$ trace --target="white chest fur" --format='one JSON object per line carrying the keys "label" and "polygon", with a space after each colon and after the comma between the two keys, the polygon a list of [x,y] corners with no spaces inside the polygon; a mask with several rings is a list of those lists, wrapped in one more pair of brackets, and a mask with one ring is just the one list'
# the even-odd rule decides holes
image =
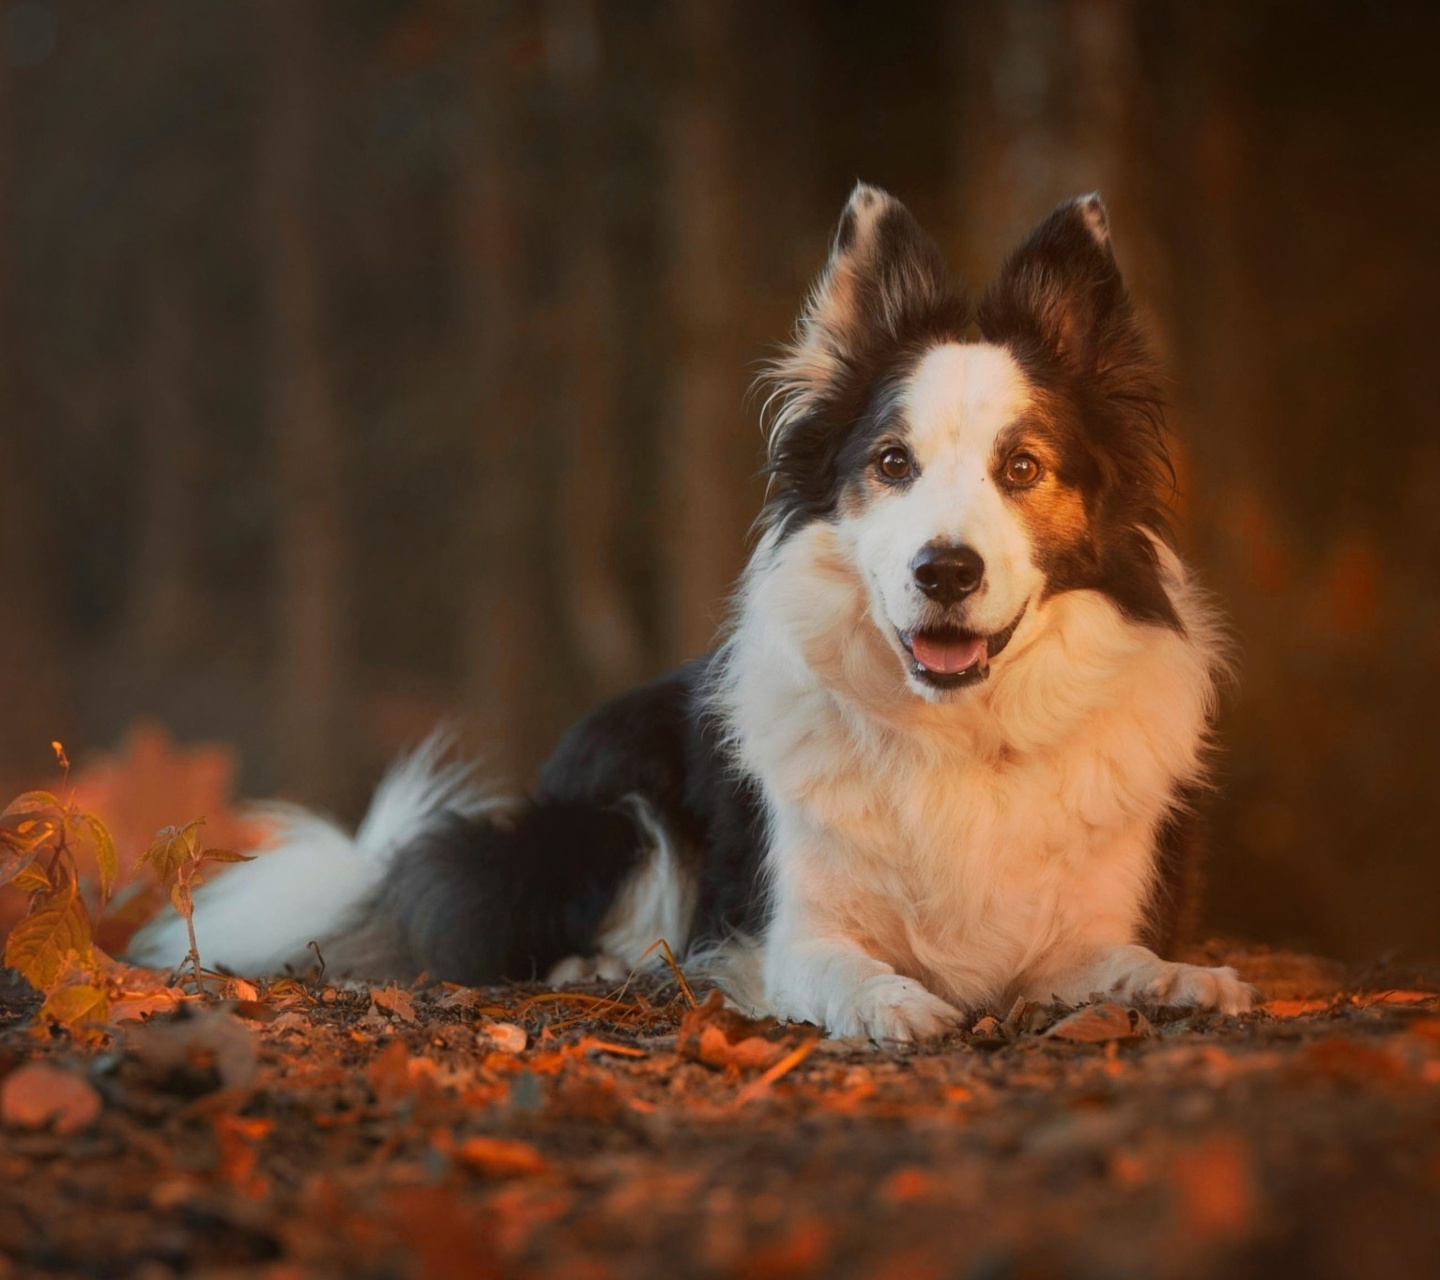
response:
{"label": "white chest fur", "polygon": [[[757,558],[745,592],[721,701],[742,762],[759,781],[773,818],[769,866],[775,910],[766,952],[812,935],[849,938],[866,954],[956,1003],[975,1006],[1042,985],[1078,954],[1135,941],[1151,886],[1153,835],[1180,784],[1200,775],[1219,646],[1216,624],[1167,551],[1169,586],[1186,631],[1130,624],[1103,596],[1075,591],[1034,606],[988,683],[940,706],[906,695],[897,658],[864,613],[864,591],[822,525]],[[785,987],[783,964],[767,985]]]}

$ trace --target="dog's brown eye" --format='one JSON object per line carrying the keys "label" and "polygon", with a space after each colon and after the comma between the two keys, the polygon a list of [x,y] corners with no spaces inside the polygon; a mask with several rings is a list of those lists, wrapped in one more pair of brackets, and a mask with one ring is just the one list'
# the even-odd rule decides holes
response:
{"label": "dog's brown eye", "polygon": [[877,457],[877,466],[882,475],[888,480],[897,481],[907,478],[912,471],[912,460],[907,450],[896,445],[883,450]]}
{"label": "dog's brown eye", "polygon": [[1029,486],[1039,479],[1041,472],[1039,464],[1033,456],[1025,453],[1018,453],[1011,456],[1006,463],[1005,475],[1008,482],[1019,487]]}

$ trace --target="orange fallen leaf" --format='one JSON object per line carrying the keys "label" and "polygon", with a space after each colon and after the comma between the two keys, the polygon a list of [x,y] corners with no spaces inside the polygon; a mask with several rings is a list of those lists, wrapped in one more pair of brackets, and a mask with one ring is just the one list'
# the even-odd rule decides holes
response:
{"label": "orange fallen leaf", "polygon": [[89,1082],[79,1075],[44,1063],[37,1062],[24,1065],[9,1074],[0,1085],[0,1115],[6,1125],[26,1129],[52,1128],[58,1134],[71,1134],[87,1127],[98,1119],[103,1108],[100,1096]]}
{"label": "orange fallen leaf", "polygon": [[1266,1002],[1260,1006],[1260,1010],[1274,1017],[1284,1019],[1322,1012],[1330,1009],[1332,1002],[1328,999],[1312,998],[1310,999],[1277,999]]}
{"label": "orange fallen leaf", "polygon": [[415,1023],[416,1015],[413,998],[409,992],[393,985],[387,988],[373,988],[370,993],[373,1000],[378,1008],[406,1023]]}
{"label": "orange fallen leaf", "polygon": [[463,1141],[455,1148],[454,1157],[457,1162],[475,1171],[497,1177],[512,1177],[538,1173],[545,1169],[546,1161],[536,1149],[523,1142],[486,1136],[474,1136]]}
{"label": "orange fallen leaf", "polygon": [[504,1053],[513,1054],[521,1054],[528,1045],[528,1034],[524,1028],[514,1023],[498,1022],[481,1026],[476,1035],[482,1047],[491,1047]]}
{"label": "orange fallen leaf", "polygon": [[734,1105],[738,1108],[763,1095],[779,1079],[795,1067],[809,1055],[819,1041],[819,1037],[816,1033],[805,1039],[793,1050],[737,1095]]}
{"label": "orange fallen leaf", "polygon": [[714,990],[705,1003],[687,1012],[679,1030],[677,1050],[680,1054],[713,1068],[765,1069],[779,1062],[791,1047],[791,1041],[769,1038],[779,1033],[774,1020],[754,1021],[725,1006],[722,994]]}
{"label": "orange fallen leaf", "polygon": [[1151,1034],[1151,1027],[1147,1019],[1137,1010],[1102,1001],[1082,1008],[1062,1019],[1045,1033],[1048,1037],[1084,1043],[1101,1043],[1110,1041],[1139,1039]]}

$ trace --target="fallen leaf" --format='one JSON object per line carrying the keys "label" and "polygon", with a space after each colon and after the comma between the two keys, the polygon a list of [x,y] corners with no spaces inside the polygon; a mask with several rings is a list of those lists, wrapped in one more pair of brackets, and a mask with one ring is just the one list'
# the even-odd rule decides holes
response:
{"label": "fallen leaf", "polygon": [[1082,1008],[1062,1019],[1046,1032],[1046,1036],[1069,1041],[1087,1043],[1140,1039],[1152,1033],[1151,1025],[1140,1011],[1107,1002],[1098,1002]]}
{"label": "fallen leaf", "polygon": [[385,988],[373,988],[370,993],[373,1001],[378,1008],[406,1023],[415,1023],[416,1016],[413,998],[410,993],[396,986]]}
{"label": "fallen leaf", "polygon": [[738,1108],[764,1095],[774,1083],[805,1059],[820,1041],[817,1033],[805,1038],[794,1048],[738,1094],[733,1105]]}
{"label": "fallen leaf", "polygon": [[524,1028],[514,1023],[502,1022],[487,1024],[478,1029],[477,1038],[482,1048],[493,1048],[508,1054],[518,1054],[524,1051],[528,1043],[528,1034]]}
{"label": "fallen leaf", "polygon": [[681,1055],[717,1069],[733,1066],[742,1069],[765,1069],[780,1061],[792,1047],[792,1041],[767,1038],[779,1034],[773,1019],[755,1021],[726,1006],[720,992],[713,990],[705,1003],[686,1012],[679,1031],[677,1050]]}
{"label": "fallen leaf", "polygon": [[455,1148],[454,1159],[467,1168],[492,1176],[509,1177],[538,1173],[545,1169],[547,1163],[536,1149],[523,1142],[485,1136],[474,1136],[463,1141]]}
{"label": "fallen leaf", "polygon": [[1298,998],[1294,999],[1279,999],[1268,1001],[1260,1006],[1261,1011],[1282,1019],[1297,1017],[1326,1011],[1331,1007],[1332,1001],[1328,999],[1312,998]]}
{"label": "fallen leaf", "polygon": [[971,1029],[971,1046],[984,1049],[1002,1047],[1010,1042],[1006,1027],[994,1015],[987,1015],[980,1018]]}
{"label": "fallen leaf", "polygon": [[700,1029],[698,1038],[686,1046],[686,1054],[708,1066],[719,1068],[734,1066],[739,1068],[763,1070],[777,1062],[786,1054],[786,1044],[768,1041],[758,1037],[749,1037],[736,1041],[729,1041],[720,1027],[708,1026]]}
{"label": "fallen leaf", "polygon": [[75,1073],[37,1062],[19,1067],[0,1082],[0,1114],[7,1125],[27,1129],[52,1128],[58,1134],[71,1134],[89,1126],[99,1118],[103,1107],[100,1096],[90,1083]]}
{"label": "fallen leaf", "polygon": [[184,993],[178,989],[163,988],[158,990],[122,996],[111,1005],[109,1017],[111,1022],[140,1021],[156,1014],[173,1012],[184,998]]}

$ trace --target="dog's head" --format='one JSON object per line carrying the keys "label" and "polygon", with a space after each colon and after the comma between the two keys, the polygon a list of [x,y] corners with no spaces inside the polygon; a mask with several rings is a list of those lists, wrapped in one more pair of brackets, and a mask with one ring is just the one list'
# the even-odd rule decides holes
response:
{"label": "dog's head", "polygon": [[1059,592],[1100,591],[1131,621],[1179,627],[1161,579],[1154,538],[1164,535],[1169,465],[1163,442],[1156,373],[1112,253],[1105,208],[1095,195],[1056,208],[1008,260],[975,313],[981,339],[968,341],[972,312],[934,244],[899,201],[863,184],[854,191],[836,231],[831,257],[801,316],[796,340],[772,369],[770,467],[774,481],[766,515],[779,540],[809,521],[829,521],[868,594],[869,611],[918,694],[935,701],[984,679],[1014,636]]}

